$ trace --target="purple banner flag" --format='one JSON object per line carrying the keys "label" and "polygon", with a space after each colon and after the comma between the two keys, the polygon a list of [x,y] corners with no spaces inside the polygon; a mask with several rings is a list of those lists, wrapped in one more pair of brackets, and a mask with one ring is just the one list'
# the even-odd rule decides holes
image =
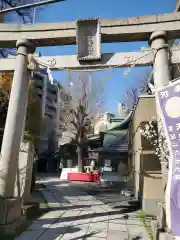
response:
{"label": "purple banner flag", "polygon": [[180,235],[180,80],[174,82],[163,88],[157,90],[156,95],[157,104],[159,108],[160,112],[160,117],[162,117],[162,121],[166,137],[168,144],[170,154],[169,161],[169,172],[168,179],[169,193],[168,197],[169,213],[168,213],[170,228],[172,231],[173,235],[179,237]]}

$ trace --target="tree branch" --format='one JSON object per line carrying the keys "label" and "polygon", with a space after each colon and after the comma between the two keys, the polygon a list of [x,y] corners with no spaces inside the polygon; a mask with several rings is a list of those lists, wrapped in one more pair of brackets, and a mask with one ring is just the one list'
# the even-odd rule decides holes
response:
{"label": "tree branch", "polygon": [[60,94],[61,100],[61,111],[60,113],[62,120],[61,124],[64,126],[67,131],[70,131],[72,136],[76,135],[78,139],[82,138],[86,138],[87,134],[93,129],[93,125],[97,116],[101,110],[102,103],[104,103],[103,98],[103,92],[100,87],[100,82],[93,78],[92,74],[88,72],[78,73],[76,71],[75,76],[71,72],[71,85],[69,84],[65,88],[68,93],[69,97],[68,96],[69,102],[64,101],[64,94]]}

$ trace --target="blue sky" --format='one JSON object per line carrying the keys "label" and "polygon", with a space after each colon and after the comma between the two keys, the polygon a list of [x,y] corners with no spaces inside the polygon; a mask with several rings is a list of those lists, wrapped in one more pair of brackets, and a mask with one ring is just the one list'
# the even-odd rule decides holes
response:
{"label": "blue sky", "polygon": [[[37,12],[36,22],[50,22],[69,21],[73,21],[79,18],[97,17],[104,18],[127,18],[125,17],[148,15],[162,13],[166,13],[174,11],[175,5],[176,0],[153,0],[149,1],[141,0],[130,0],[126,1],[122,0],[66,0],[66,1],[50,5],[47,7],[41,7],[41,10]],[[108,70],[97,74],[102,79],[107,76],[110,78],[106,81],[105,90],[105,94],[107,102],[107,109],[109,112],[116,113],[117,109],[117,105],[126,90],[127,89],[132,86],[136,86],[143,77],[147,69],[143,68],[135,68],[127,77],[123,74],[125,69]],[[141,46],[145,46],[148,44],[145,42],[136,42],[134,43],[123,43],[107,44],[103,44],[102,48],[102,52],[140,51]],[[75,54],[75,46],[66,46],[64,47],[48,47],[39,49],[42,55],[54,55]],[[67,78],[67,73],[59,72],[52,72],[55,78],[60,81],[65,81]]]}

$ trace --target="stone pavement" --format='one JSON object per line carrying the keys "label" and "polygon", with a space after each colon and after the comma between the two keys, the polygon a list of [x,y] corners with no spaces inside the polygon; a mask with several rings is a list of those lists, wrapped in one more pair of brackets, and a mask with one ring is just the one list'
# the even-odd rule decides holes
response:
{"label": "stone pavement", "polygon": [[128,212],[129,210],[123,208],[121,209],[115,209],[92,196],[87,194],[87,192],[81,190],[74,185],[67,182],[62,182],[57,178],[48,178],[41,181],[46,187],[42,190],[48,204],[49,212],[45,214],[35,221],[33,223],[22,235],[16,238],[16,240],[68,240],[79,240],[84,239],[95,240],[101,240],[105,239],[118,240],[144,239],[148,240],[148,234],[146,229],[137,217],[135,212]]}

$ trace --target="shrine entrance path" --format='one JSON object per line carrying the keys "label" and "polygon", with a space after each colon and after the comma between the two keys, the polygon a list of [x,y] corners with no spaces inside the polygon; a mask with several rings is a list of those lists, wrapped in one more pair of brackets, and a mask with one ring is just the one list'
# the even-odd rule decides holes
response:
{"label": "shrine entrance path", "polygon": [[117,208],[110,205],[105,201],[100,200],[96,196],[88,194],[84,187],[82,188],[72,183],[60,181],[57,177],[46,177],[38,181],[46,187],[41,189],[46,200],[49,210],[49,212],[45,214],[33,222],[33,223],[26,231],[16,238],[16,240],[66,240],[94,239],[98,240],[109,239],[117,240],[142,239],[148,239],[148,232],[137,216],[136,212],[129,208],[121,206]]}

